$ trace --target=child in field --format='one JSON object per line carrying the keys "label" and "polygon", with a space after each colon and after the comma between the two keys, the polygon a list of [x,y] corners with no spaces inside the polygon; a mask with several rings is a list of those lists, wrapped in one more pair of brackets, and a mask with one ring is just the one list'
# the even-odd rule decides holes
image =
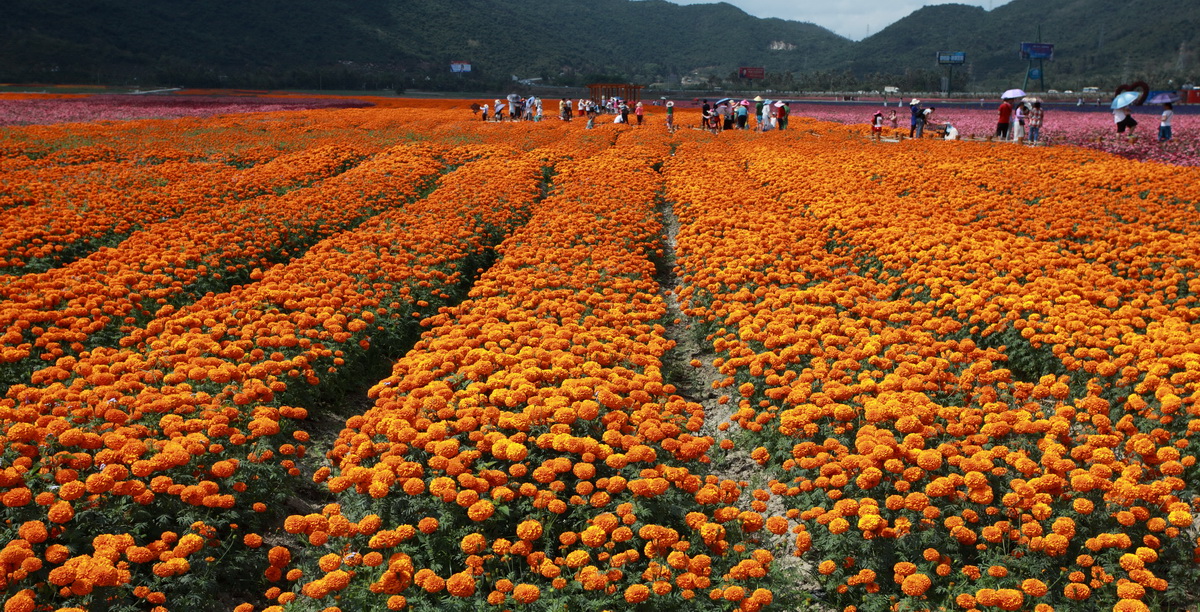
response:
{"label": "child in field", "polygon": [[1165,103],[1163,106],[1163,112],[1160,119],[1159,134],[1159,141],[1163,142],[1171,140],[1172,134],[1172,119],[1174,114],[1172,103]]}
{"label": "child in field", "polygon": [[881,140],[883,123],[884,119],[883,118],[882,112],[877,110],[872,117],[871,122],[871,138],[876,141]]}

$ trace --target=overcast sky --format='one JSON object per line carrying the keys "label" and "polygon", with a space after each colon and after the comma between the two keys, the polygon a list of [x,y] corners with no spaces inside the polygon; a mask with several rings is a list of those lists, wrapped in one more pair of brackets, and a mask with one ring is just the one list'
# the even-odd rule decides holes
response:
{"label": "overcast sky", "polygon": [[[769,17],[814,23],[853,40],[860,40],[880,30],[923,6],[952,3],[923,0],[824,0],[809,2],[797,2],[793,0],[724,0],[752,15],[765,18]],[[979,6],[990,9],[1004,4],[1010,0],[959,0],[955,3]],[[719,0],[669,0],[677,4],[713,3]]]}

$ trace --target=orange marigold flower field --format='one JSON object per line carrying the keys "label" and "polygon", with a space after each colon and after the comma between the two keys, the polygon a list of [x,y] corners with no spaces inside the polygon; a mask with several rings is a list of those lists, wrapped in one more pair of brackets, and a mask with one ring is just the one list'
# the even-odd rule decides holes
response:
{"label": "orange marigold flower field", "polygon": [[483,123],[460,101],[376,102],[376,107],[14,128],[0,131],[0,585],[8,610],[794,610],[1177,610],[1200,597],[1200,473],[1191,439],[1200,434],[1200,247],[1189,237],[1200,228],[1200,172],[1066,147],[1029,148],[967,142],[870,143],[860,129],[796,117],[783,133],[667,131],[652,109],[645,128],[582,122]]}

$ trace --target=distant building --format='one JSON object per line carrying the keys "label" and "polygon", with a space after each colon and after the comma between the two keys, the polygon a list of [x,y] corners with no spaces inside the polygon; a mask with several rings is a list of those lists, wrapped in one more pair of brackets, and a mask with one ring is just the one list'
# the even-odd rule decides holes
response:
{"label": "distant building", "polygon": [[590,94],[590,99],[595,100],[614,98],[635,102],[640,100],[640,93],[644,86],[632,84],[608,83],[587,84]]}

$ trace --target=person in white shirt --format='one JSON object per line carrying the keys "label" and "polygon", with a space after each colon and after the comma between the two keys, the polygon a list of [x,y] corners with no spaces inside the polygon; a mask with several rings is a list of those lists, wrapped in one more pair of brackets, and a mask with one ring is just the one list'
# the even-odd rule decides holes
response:
{"label": "person in white shirt", "polygon": [[1118,134],[1123,134],[1128,128],[1129,132],[1129,138],[1132,140],[1134,136],[1134,131],[1138,123],[1130,111],[1128,107],[1124,107],[1113,110],[1114,121]]}
{"label": "person in white shirt", "polygon": [[1161,116],[1160,122],[1158,140],[1162,142],[1171,140],[1172,136],[1172,119],[1174,114],[1172,104],[1166,102],[1163,106],[1163,112]]}

